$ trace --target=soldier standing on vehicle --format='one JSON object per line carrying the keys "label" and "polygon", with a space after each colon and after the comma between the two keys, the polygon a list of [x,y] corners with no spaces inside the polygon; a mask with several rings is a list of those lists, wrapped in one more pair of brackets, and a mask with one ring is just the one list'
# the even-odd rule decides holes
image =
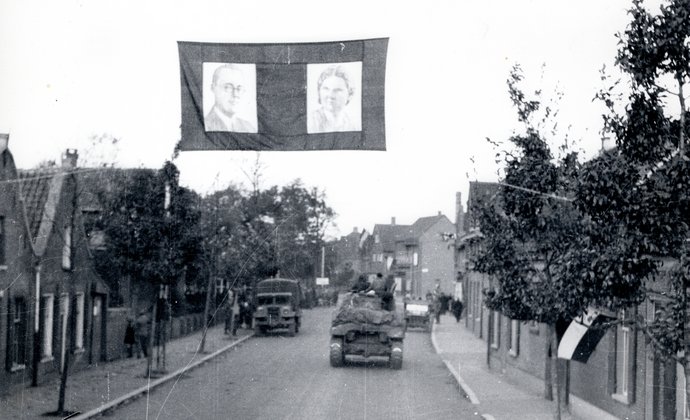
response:
{"label": "soldier standing on vehicle", "polygon": [[353,286],[352,288],[352,292],[356,293],[366,291],[369,287],[369,283],[366,275],[362,274],[358,278],[356,282]]}

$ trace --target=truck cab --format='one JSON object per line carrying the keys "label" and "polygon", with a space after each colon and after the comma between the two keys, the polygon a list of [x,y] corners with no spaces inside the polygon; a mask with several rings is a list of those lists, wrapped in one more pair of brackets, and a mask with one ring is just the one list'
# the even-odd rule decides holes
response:
{"label": "truck cab", "polygon": [[301,298],[302,294],[300,284],[295,280],[274,278],[276,279],[268,279],[258,282],[256,286],[256,308],[253,316],[254,320],[255,335],[262,335],[268,332],[279,331],[286,331],[289,336],[293,336],[298,332],[301,325]]}

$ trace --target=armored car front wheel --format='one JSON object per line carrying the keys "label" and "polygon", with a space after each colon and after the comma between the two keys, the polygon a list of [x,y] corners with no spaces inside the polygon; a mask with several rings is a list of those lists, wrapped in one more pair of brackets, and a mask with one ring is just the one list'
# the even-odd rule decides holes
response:
{"label": "armored car front wheel", "polygon": [[330,344],[330,365],[333,367],[341,367],[344,363],[343,342],[342,338],[336,337],[332,337]]}

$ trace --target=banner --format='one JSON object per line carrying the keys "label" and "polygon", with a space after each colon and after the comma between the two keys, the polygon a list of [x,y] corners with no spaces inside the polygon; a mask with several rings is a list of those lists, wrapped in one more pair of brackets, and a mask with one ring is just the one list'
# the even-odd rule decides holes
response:
{"label": "banner", "polygon": [[388,38],[319,43],[275,44],[229,44],[178,42],[180,60],[182,137],[180,143],[180,151],[208,150],[385,150],[384,96],[386,55]]}

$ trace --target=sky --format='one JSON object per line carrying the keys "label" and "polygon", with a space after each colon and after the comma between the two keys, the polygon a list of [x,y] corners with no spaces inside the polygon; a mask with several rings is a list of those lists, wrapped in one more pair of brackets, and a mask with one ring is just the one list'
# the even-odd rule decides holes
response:
{"label": "sky", "polygon": [[[587,159],[599,150],[602,106],[592,99],[603,85],[599,74],[603,65],[612,70],[617,46],[615,34],[625,29],[631,1],[492,0],[431,0],[419,2],[356,0],[326,3],[317,0],[197,1],[9,0],[0,2],[0,132],[10,132],[9,147],[19,168],[29,168],[45,160],[58,160],[66,148],[77,148],[82,156],[102,153],[122,167],[160,167],[170,157],[180,136],[180,77],[177,41],[218,42],[314,42],[389,37],[385,93],[386,151],[258,152],[182,152],[174,161],[180,170],[180,183],[201,193],[241,184],[248,185],[258,159],[261,169],[261,187],[266,188],[300,179],[305,186],[321,188],[338,217],[329,235],[346,235],[355,228],[371,230],[376,223],[412,223],[418,218],[442,213],[454,221],[456,191],[466,200],[469,181],[498,181],[497,149],[486,140],[504,141],[521,128],[507,93],[506,80],[513,65],[521,64],[529,89],[543,89],[545,101],[556,99],[558,131],[552,142],[560,144],[564,138]],[[117,145],[98,152],[88,149],[92,138],[105,136],[118,139]]]}

